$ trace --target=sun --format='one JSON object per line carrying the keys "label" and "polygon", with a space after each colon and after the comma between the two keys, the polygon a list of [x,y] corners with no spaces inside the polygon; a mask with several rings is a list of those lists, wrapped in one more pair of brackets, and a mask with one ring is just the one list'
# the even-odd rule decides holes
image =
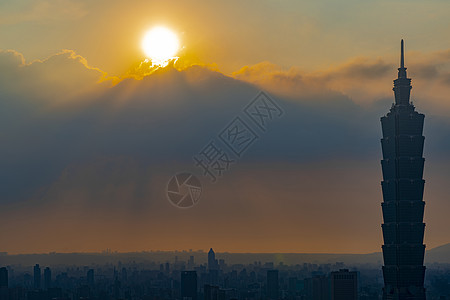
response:
{"label": "sun", "polygon": [[170,60],[177,58],[176,55],[180,47],[178,38],[176,34],[172,31],[165,27],[159,26],[151,29],[145,34],[142,43],[142,48],[144,52],[148,59],[150,59],[153,65],[166,66]]}

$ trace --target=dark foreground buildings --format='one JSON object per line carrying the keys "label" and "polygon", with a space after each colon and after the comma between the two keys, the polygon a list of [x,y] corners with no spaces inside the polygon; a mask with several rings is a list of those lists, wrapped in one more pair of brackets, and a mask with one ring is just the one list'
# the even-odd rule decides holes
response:
{"label": "dark foreground buildings", "polygon": [[394,82],[395,101],[387,115],[381,118],[383,137],[381,141],[382,145],[383,158],[382,162],[383,179],[382,183],[383,199],[382,207],[384,223],[382,227],[384,243],[382,247],[384,260],[383,272],[384,280],[383,299],[390,300],[414,300],[425,299],[424,279],[425,269],[423,264],[425,248],[423,241],[425,225],[423,221],[424,206],[423,195],[424,188],[423,171],[424,165],[423,150],[424,140],[423,131],[424,115],[417,112],[410,101],[411,79],[407,78],[406,69],[404,65],[403,39],[401,45],[401,63],[398,69],[398,77]]}
{"label": "dark foreground buildings", "polygon": [[183,271],[181,274],[181,299],[196,300],[197,300],[198,296],[197,289],[198,288],[197,283],[197,275],[196,271]]}
{"label": "dark foreground buildings", "polygon": [[342,269],[331,273],[330,278],[331,287],[330,285],[331,294],[331,300],[358,300],[358,293],[357,276],[358,276],[356,271],[350,271],[347,269]]}
{"label": "dark foreground buildings", "polygon": [[274,300],[279,299],[279,281],[278,270],[268,270],[267,273],[267,297],[268,299],[272,299]]}

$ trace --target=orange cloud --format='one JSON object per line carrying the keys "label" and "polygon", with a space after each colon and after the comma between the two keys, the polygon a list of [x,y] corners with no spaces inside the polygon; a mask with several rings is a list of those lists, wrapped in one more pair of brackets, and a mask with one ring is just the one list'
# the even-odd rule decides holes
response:
{"label": "orange cloud", "polygon": [[[392,81],[396,76],[397,63],[395,58],[382,59],[378,58],[357,57],[344,63],[321,70],[315,70],[307,72],[297,67],[286,69],[267,61],[244,67],[233,73],[230,77],[255,85],[276,95],[294,99],[329,99],[347,97],[361,105],[366,105],[378,100],[393,98],[392,87]],[[114,85],[127,78],[140,80],[154,73],[156,69],[152,67],[150,62],[140,61],[133,66],[123,76],[112,76],[101,70],[90,65],[86,59],[72,50],[66,49],[43,60],[26,61],[22,54],[12,50],[0,50],[0,65],[7,71],[0,75],[3,82],[9,82],[5,88],[21,90],[25,87],[48,99],[62,94],[66,98],[75,98],[82,94],[86,94],[98,90],[98,83],[109,86]],[[450,50],[431,53],[421,53],[415,52],[407,53],[407,64],[409,75],[413,80],[412,101],[430,101],[435,105],[439,112],[443,109],[450,113],[450,103],[447,96],[450,92]],[[200,66],[207,69],[217,71],[217,65],[208,65],[191,62],[182,58],[177,61],[173,61],[168,67],[181,71],[194,66]]]}
{"label": "orange cloud", "polygon": [[[313,96],[319,96],[327,94],[330,99],[336,94],[345,95],[357,103],[364,105],[384,98],[393,98],[392,87],[392,80],[396,78],[397,63],[392,59],[385,60],[380,58],[374,59],[359,57],[337,66],[322,70],[307,72],[295,67],[286,70],[269,62],[264,62],[251,66],[247,66],[231,74],[234,78],[254,84],[275,94],[297,99],[307,99]],[[409,77],[413,78],[413,87],[412,100],[431,101],[438,108],[437,112],[444,108],[450,113],[450,100],[448,96],[450,92],[450,50],[433,53],[411,53],[407,58]]]}

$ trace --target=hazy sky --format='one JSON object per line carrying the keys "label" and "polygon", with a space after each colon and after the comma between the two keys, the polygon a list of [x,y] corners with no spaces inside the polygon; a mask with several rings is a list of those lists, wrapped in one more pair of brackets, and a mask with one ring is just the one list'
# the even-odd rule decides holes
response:
{"label": "hazy sky", "polygon": [[[418,110],[425,113],[426,244],[431,247],[450,242],[449,196],[450,160],[450,42],[447,38],[450,27],[450,3],[446,1],[331,1],[203,1],[72,1],[68,0],[30,1],[0,1],[0,228],[1,251],[18,252],[132,250],[214,249],[218,251],[278,252],[348,252],[359,253],[379,251],[381,246],[381,132],[380,117],[388,111],[393,101],[392,84],[398,67],[400,38],[406,39],[406,63],[413,82],[412,99]],[[211,184],[191,159],[232,120],[261,89],[270,93],[285,112],[265,133],[258,131],[260,138],[217,183]],[[141,40],[146,31],[154,25],[165,25],[177,33],[183,47],[174,65],[146,76]],[[171,176],[180,171],[194,172],[205,186],[199,204],[187,211],[174,208],[165,197],[166,185]]]}

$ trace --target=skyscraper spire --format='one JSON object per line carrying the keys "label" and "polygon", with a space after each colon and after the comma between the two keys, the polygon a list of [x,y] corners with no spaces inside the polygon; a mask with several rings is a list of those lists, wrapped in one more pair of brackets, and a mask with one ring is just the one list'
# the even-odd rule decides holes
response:
{"label": "skyscraper spire", "polygon": [[395,95],[395,105],[409,105],[410,101],[411,79],[407,78],[407,74],[406,69],[407,69],[404,65],[404,42],[402,38],[401,43],[401,51],[400,66],[398,69],[398,78],[394,80],[394,88],[393,88]]}
{"label": "skyscraper spire", "polygon": [[404,41],[402,38],[401,43],[401,59],[400,68],[404,68]]}
{"label": "skyscraper spire", "polygon": [[401,55],[400,64],[400,68],[398,68],[398,78],[407,78],[407,76],[406,69],[404,65],[404,41],[402,38],[401,43]]}

